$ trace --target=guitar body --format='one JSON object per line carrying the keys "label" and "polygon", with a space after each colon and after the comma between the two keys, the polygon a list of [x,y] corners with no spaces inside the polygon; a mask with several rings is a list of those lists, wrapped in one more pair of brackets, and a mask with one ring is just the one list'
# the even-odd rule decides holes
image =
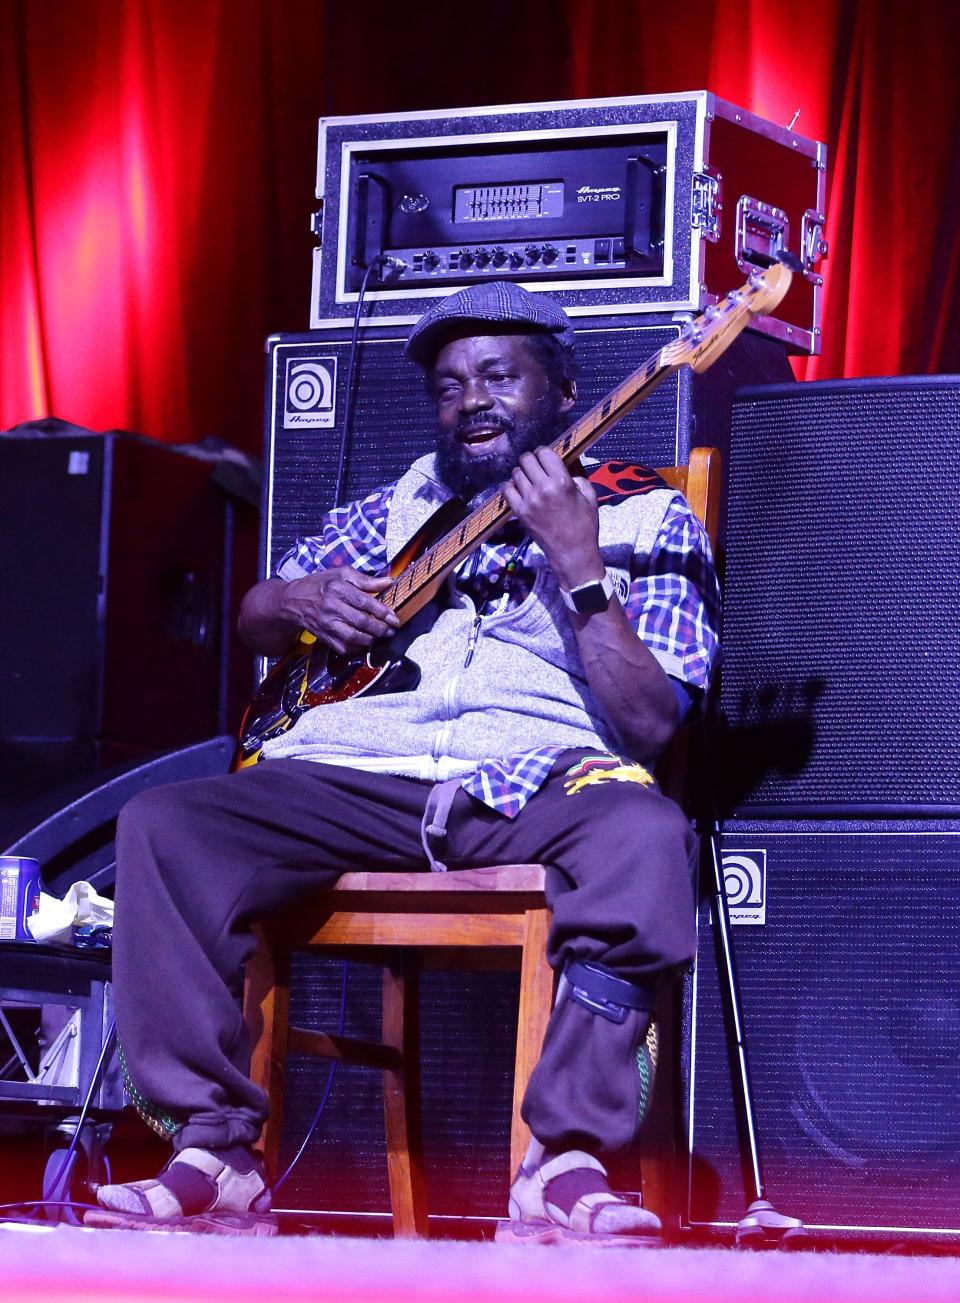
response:
{"label": "guitar body", "polygon": [[407,656],[389,656],[389,643],[353,658],[333,654],[316,642],[308,644],[301,643],[271,669],[254,695],[243,719],[233,769],[245,768],[260,761],[263,743],[286,732],[305,711],[317,706],[343,701],[355,696],[412,690],[420,680],[420,668]]}
{"label": "guitar body", "polygon": [[[309,634],[304,634],[293,649],[275,663],[253,696],[242,721],[233,770],[245,768],[260,761],[263,743],[286,732],[306,710],[354,697],[412,690],[420,681],[420,668],[402,652],[409,639],[401,628],[395,636],[377,643],[367,652],[352,657],[332,653]],[[468,509],[460,499],[451,499],[440,507],[403,548],[388,568],[390,576],[396,578],[419,556],[465,517]],[[428,604],[440,583],[422,594],[422,600],[405,612],[406,621]]]}

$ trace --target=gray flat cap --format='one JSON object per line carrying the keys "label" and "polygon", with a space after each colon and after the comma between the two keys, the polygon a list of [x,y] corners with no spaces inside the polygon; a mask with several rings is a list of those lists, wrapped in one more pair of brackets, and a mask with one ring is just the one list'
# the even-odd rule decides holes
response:
{"label": "gray flat cap", "polygon": [[413,327],[405,347],[406,356],[423,367],[431,365],[445,336],[452,334],[461,323],[493,324],[500,325],[515,323],[525,331],[535,330],[553,334],[562,346],[569,348],[574,346],[574,332],[572,324],[563,309],[552,299],[543,294],[534,295],[513,282],[491,281],[470,285],[443,299],[425,313]]}

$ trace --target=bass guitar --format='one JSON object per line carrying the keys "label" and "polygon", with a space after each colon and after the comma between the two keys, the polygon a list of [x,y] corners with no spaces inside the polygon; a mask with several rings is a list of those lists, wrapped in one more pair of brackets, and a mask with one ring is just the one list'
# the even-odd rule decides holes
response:
{"label": "bass guitar", "polygon": [[[410,690],[419,682],[419,669],[412,660],[393,649],[397,636],[378,641],[365,653],[349,656],[330,653],[311,633],[304,631],[293,649],[276,662],[253,697],[242,722],[234,768],[243,768],[259,761],[263,743],[287,731],[306,710],[359,695]],[[724,351],[756,315],[770,312],[786,294],[791,278],[790,269],[780,263],[753,273],[743,286],[687,323],[678,339],[663,347],[550,444],[568,467],[574,466],[583,453],[682,364],[703,373]],[[377,597],[395,612],[402,628],[436,595],[450,571],[509,520],[512,514],[501,491],[497,490],[472,511],[457,498],[445,503],[395,557],[387,572],[393,583]]]}

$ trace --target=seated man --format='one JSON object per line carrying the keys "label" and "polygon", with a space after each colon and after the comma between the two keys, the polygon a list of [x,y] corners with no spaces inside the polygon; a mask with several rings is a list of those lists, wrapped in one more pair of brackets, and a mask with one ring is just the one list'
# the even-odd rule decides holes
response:
{"label": "seated man", "polygon": [[575,396],[572,324],[554,301],[501,281],[464,288],[428,311],[412,329],[406,352],[426,373],[439,418],[437,452],[421,458],[396,482],[327,515],[244,600],[240,630],[252,649],[272,657],[289,649],[305,629],[337,653],[362,651],[394,630],[397,616],[380,599],[387,562],[438,507],[454,495],[470,498],[499,483],[516,518],[450,575],[438,616],[419,627],[407,653],[422,671],[418,687],[314,707],[264,747],[262,762],[230,775],[176,784],[143,794],[127,805],[119,824],[114,968],[118,1032],[129,1088],[138,1107],[176,1150],[157,1180],[100,1187],[92,1224],[270,1232],[270,1195],[254,1146],[265,1116],[266,1098],[248,1079],[249,1047],[240,1008],[244,965],[252,950],[251,922],[333,883],[344,869],[405,870],[543,861],[552,920],[548,959],[565,976],[522,1111],[535,1139],[511,1188],[510,1215],[514,1238],[645,1236],[658,1227],[654,1215],[610,1191],[601,1157],[631,1143],[642,1121],[651,1074],[646,1035],[657,985],[691,961],[696,940],[690,873],[695,838],[679,808],[660,793],[648,770],[705,684],[716,648],[717,585],[704,532],[681,497],[654,478],[633,478],[618,492],[572,476],[548,444],[564,430]]}

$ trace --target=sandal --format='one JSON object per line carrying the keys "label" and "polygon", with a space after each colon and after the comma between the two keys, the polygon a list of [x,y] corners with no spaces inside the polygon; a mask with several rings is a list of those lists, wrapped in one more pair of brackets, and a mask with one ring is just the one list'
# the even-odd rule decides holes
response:
{"label": "sandal", "polygon": [[509,1205],[510,1220],[499,1223],[495,1235],[496,1242],[519,1244],[589,1244],[606,1247],[655,1247],[660,1245],[661,1224],[656,1215],[631,1198],[610,1190],[605,1167],[587,1152],[572,1150],[550,1157],[536,1166],[522,1165],[511,1187]]}
{"label": "sandal", "polygon": [[260,1162],[249,1152],[231,1151],[232,1164],[213,1151],[189,1147],[173,1157],[156,1179],[98,1187],[97,1196],[100,1207],[85,1212],[84,1226],[233,1235],[274,1235],[278,1231],[276,1218],[269,1215],[271,1200]]}

